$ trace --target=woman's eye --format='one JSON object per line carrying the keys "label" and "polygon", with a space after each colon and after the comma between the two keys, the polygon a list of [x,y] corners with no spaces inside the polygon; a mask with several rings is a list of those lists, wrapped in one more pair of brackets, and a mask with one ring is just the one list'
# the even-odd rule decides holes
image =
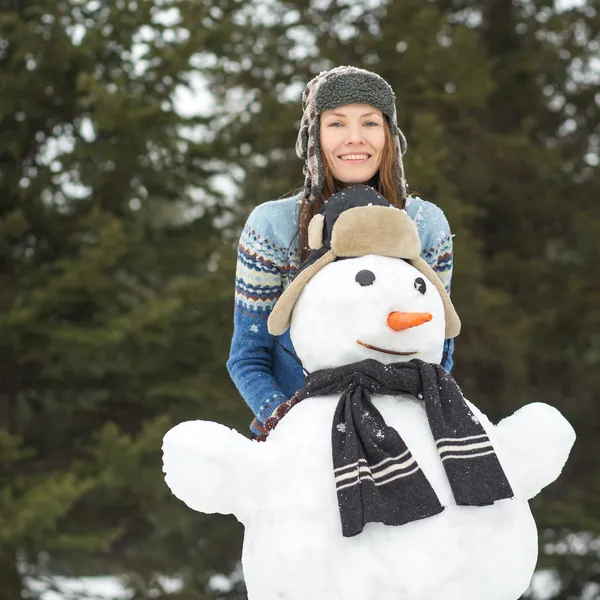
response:
{"label": "woman's eye", "polygon": [[375,275],[372,271],[368,270],[361,270],[356,274],[355,281],[364,287],[372,285],[376,279]]}
{"label": "woman's eye", "polygon": [[333,122],[328,125],[330,127],[340,127],[343,125],[339,122]]}
{"label": "woman's eye", "polygon": [[427,287],[425,282],[423,278],[419,277],[417,277],[414,282],[414,286],[416,290],[418,290],[421,294],[425,294]]}
{"label": "woman's eye", "polygon": [[379,126],[379,123],[373,121],[369,121],[364,124],[370,127],[376,126],[375,127]]}

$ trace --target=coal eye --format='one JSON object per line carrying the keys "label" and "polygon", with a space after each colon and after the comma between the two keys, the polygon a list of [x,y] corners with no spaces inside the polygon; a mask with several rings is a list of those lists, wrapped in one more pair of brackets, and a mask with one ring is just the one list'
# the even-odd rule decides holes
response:
{"label": "coal eye", "polygon": [[423,278],[419,277],[417,277],[414,282],[414,286],[416,290],[418,290],[421,294],[425,294],[427,287],[425,282]]}
{"label": "coal eye", "polygon": [[369,286],[373,284],[376,278],[374,273],[369,270],[360,270],[356,275],[355,280],[362,286]]}

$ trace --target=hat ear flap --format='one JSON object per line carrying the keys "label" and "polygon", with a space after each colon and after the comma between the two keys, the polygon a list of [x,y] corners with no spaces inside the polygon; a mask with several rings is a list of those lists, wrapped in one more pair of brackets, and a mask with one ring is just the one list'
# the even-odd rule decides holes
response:
{"label": "hat ear flap", "polygon": [[301,159],[307,159],[309,133],[308,126],[304,125],[300,130],[298,134],[296,145],[296,152],[297,156]]}
{"label": "hat ear flap", "polygon": [[391,133],[394,137],[397,137],[399,146],[400,154],[402,156],[406,153],[407,147],[407,142],[405,137],[403,133],[396,123],[396,121],[388,117],[389,128]]}
{"label": "hat ear flap", "polygon": [[402,131],[398,128],[397,127],[397,131],[400,147],[401,156],[402,156],[406,153],[407,149],[407,142],[405,137]]}
{"label": "hat ear flap", "polygon": [[311,249],[315,250],[319,250],[323,245],[323,232],[325,219],[323,214],[316,214],[311,220],[308,227],[308,244]]}

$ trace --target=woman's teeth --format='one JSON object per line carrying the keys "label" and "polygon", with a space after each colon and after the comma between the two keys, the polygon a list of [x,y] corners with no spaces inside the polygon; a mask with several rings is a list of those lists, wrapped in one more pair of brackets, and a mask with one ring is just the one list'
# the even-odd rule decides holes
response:
{"label": "woman's teeth", "polygon": [[340,156],[340,159],[345,160],[365,160],[369,158],[369,155],[365,154],[348,154],[350,155],[346,155]]}

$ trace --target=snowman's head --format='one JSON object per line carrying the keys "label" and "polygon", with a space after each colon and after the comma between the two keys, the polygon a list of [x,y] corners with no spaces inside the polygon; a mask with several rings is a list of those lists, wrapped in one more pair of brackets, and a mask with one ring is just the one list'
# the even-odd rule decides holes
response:
{"label": "snowman's head", "polygon": [[436,286],[418,270],[402,259],[372,255],[333,262],[318,272],[305,286],[293,309],[290,333],[294,347],[305,368],[310,371],[341,366],[369,358],[389,363],[418,358],[427,362],[441,362],[446,327],[444,305]]}

